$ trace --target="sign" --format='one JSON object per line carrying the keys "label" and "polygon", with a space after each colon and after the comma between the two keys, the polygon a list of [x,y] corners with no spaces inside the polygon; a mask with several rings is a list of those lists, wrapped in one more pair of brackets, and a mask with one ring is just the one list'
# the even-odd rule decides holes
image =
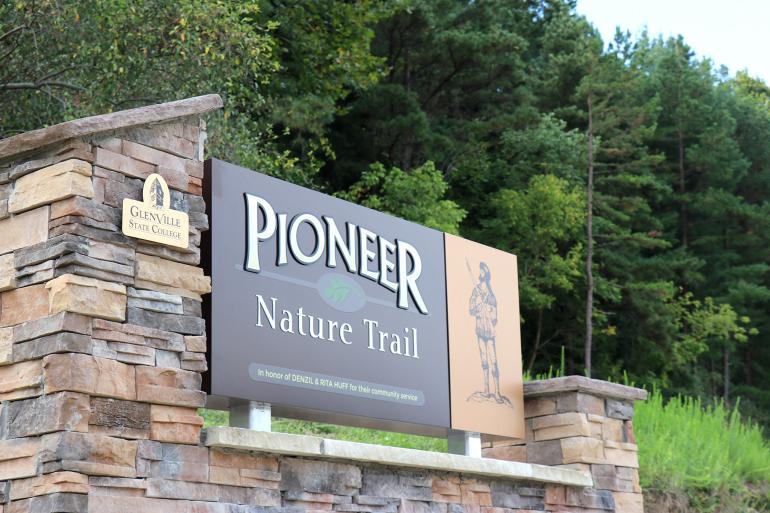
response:
{"label": "sign", "polygon": [[186,213],[170,209],[171,196],[165,179],[160,174],[152,174],[146,178],[143,190],[143,201],[124,198],[123,205],[122,230],[125,235],[136,238],[176,247],[187,248],[189,235],[189,219]]}
{"label": "sign", "polygon": [[214,400],[252,400],[272,403],[275,414],[441,436],[452,428],[520,438],[524,437],[515,256],[220,161],[208,160],[203,188],[211,227],[204,240],[204,266],[212,278],[213,291],[205,303],[209,341],[207,387]]}

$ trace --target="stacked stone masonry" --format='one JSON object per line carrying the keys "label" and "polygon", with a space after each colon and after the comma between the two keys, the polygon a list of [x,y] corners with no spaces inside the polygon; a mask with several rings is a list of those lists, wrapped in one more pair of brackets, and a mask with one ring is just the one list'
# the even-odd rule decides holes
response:
{"label": "stacked stone masonry", "polygon": [[643,513],[643,497],[639,481],[637,447],[633,431],[633,401],[646,398],[646,391],[574,376],[525,384],[525,406],[526,440],[518,441],[503,440],[486,442],[483,452],[485,457],[547,465],[578,470],[592,475],[594,485],[593,489],[577,490],[551,484],[547,487],[546,502],[553,511],[597,512],[612,511],[635,513]]}
{"label": "stacked stone masonry", "polygon": [[[0,141],[0,513],[112,512],[283,513],[326,511],[373,513],[512,513],[516,511],[642,512],[631,417],[633,402],[569,392],[527,400],[527,440],[522,444],[494,441],[485,450],[488,457],[569,466],[592,474],[596,487],[585,489],[352,462],[345,462],[206,447],[201,443],[202,419],[196,411],[205,404],[201,374],[206,371],[206,338],[201,302],[211,285],[201,268],[200,236],[209,226],[202,194],[204,125],[200,115],[221,106],[221,99],[213,95],[71,122]],[[177,249],[125,237],[120,231],[123,198],[141,199],[144,178],[153,172],[163,175],[171,191],[171,206],[190,215],[190,246]]]}

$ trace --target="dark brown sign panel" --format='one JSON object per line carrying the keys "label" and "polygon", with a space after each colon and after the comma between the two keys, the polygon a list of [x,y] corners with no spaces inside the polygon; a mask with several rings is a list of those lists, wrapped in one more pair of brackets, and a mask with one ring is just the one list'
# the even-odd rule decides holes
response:
{"label": "dark brown sign panel", "polygon": [[210,393],[217,396],[271,402],[279,414],[281,406],[315,410],[411,425],[404,428],[420,432],[449,425],[449,406],[443,238],[442,233],[218,160],[208,161],[206,177],[211,228],[210,268],[213,290],[209,304]]}
{"label": "dark brown sign panel", "polygon": [[204,186],[211,227],[203,244],[205,270],[211,275],[213,292],[206,303],[209,344],[208,392],[216,398],[270,402],[276,414],[441,436],[450,428],[476,431],[503,436],[523,437],[523,421],[515,257],[434,230],[215,159],[207,163]]}

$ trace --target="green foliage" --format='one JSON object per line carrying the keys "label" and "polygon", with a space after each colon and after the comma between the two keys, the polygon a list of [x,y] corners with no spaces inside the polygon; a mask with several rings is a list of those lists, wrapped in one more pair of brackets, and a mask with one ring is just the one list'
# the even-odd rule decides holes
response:
{"label": "green foliage", "polygon": [[358,203],[364,206],[392,214],[449,233],[457,233],[459,225],[465,213],[454,201],[444,199],[448,187],[441,174],[430,161],[408,172],[395,167],[388,169],[380,163],[372,164],[368,170],[363,172],[359,181],[346,190],[337,194],[341,198]]}
{"label": "green foliage", "polygon": [[770,446],[763,436],[762,431],[756,424],[742,420],[737,407],[728,410],[722,402],[706,406],[699,399],[677,396],[667,402],[656,388],[646,402],[636,403],[634,428],[639,447],[640,472],[641,484],[644,489],[691,490],[694,498],[698,497],[698,492],[706,490],[728,494],[740,494],[751,495],[745,486],[770,481]]}
{"label": "green foliage", "polygon": [[571,187],[567,181],[552,175],[534,175],[524,190],[502,189],[490,197],[491,207],[497,212],[496,217],[484,220],[485,235],[496,242],[496,246],[516,254],[520,258],[519,283],[522,300],[532,310],[550,309],[556,299],[556,293],[573,290],[577,281],[581,278],[580,266],[582,245],[574,240],[583,227],[584,197],[579,189]]}

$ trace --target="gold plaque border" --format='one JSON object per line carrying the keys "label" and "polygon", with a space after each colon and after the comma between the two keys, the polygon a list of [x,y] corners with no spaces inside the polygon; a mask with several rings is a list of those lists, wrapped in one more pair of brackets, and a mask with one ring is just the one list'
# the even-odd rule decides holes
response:
{"label": "gold plaque border", "polygon": [[[168,186],[165,180],[160,174],[155,173],[148,176],[143,186],[143,201],[139,201],[128,198],[123,199],[122,230],[123,234],[130,237],[175,247],[188,249],[189,243],[189,217],[186,213],[170,209],[170,194]],[[164,215],[170,219],[178,220],[180,225],[181,238],[179,239],[159,234],[136,229],[130,226],[131,217],[128,213],[132,207],[136,207],[145,212]],[[151,187],[156,179],[163,190],[162,208],[155,207],[151,202]]]}

